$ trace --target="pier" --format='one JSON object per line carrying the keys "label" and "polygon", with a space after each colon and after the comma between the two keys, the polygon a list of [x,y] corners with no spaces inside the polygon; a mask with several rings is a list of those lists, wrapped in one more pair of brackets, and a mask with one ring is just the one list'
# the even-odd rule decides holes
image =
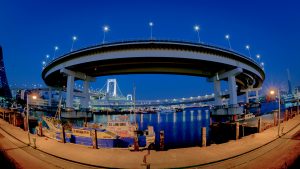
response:
{"label": "pier", "polygon": [[[277,134],[277,126],[271,127],[258,133],[243,137],[241,139],[230,141],[226,143],[216,145],[214,144],[204,148],[198,147],[194,147],[178,149],[174,149],[166,151],[151,151],[151,154],[147,156],[147,161],[151,166],[151,168],[180,168],[186,166],[195,167],[199,166],[206,167],[222,168],[226,166],[234,167],[243,164],[247,161],[252,161],[246,166],[251,167],[264,167],[280,166],[284,165],[285,159],[284,155],[281,160],[270,163],[270,158],[265,158],[275,156],[283,151],[293,149],[294,146],[299,145],[299,141],[291,139],[300,131],[300,116],[296,115],[287,121],[282,121],[281,124],[282,129],[280,138]],[[31,137],[36,139],[36,151],[31,148],[26,148],[23,154],[31,154],[42,153],[44,157],[50,155],[50,159],[59,159],[59,165],[63,167],[69,165],[78,165],[102,167],[119,167],[118,163],[122,163],[122,167],[127,168],[143,168],[142,161],[146,152],[131,152],[127,149],[97,149],[93,150],[88,147],[72,144],[63,144],[54,140],[31,134]],[[0,122],[0,134],[5,137],[0,139],[0,144],[7,139],[13,139],[14,141],[6,146],[16,147],[16,149],[10,153],[12,155],[14,151],[18,151],[18,146],[26,145],[28,142],[27,133],[1,119]],[[44,165],[50,167],[58,164],[39,162],[38,158],[33,156],[32,165],[40,166]],[[14,154],[13,158],[22,165],[26,166],[22,160],[22,153],[20,154]],[[287,158],[296,158],[294,155]],[[76,155],[79,151],[81,155]],[[261,161],[258,163],[255,161]]]}

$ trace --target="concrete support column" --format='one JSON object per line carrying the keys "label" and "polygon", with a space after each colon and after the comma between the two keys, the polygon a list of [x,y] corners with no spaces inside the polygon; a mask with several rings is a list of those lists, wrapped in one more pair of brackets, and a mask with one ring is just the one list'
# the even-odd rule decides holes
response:
{"label": "concrete support column", "polygon": [[222,83],[218,80],[214,80],[214,93],[215,101],[215,105],[222,105],[221,91],[221,87],[220,83]]}
{"label": "concrete support column", "polygon": [[245,92],[246,98],[246,103],[249,103],[249,92],[247,91]]}
{"label": "concrete support column", "polygon": [[49,86],[48,95],[48,106],[52,106],[52,91],[50,87]]}
{"label": "concrete support column", "polygon": [[260,100],[259,99],[259,94],[258,90],[254,91],[256,92],[256,101]]}
{"label": "concrete support column", "polygon": [[73,107],[73,103],[74,87],[74,76],[70,75],[68,75],[67,82],[67,86],[66,101],[66,107],[71,108]]}
{"label": "concrete support column", "polygon": [[83,88],[84,98],[82,103],[82,107],[84,108],[88,108],[89,106],[90,97],[89,94],[89,87],[90,85],[88,81],[84,81]]}
{"label": "concrete support column", "polygon": [[236,81],[235,76],[229,76],[228,79],[228,87],[230,96],[229,103],[230,104],[237,104],[237,96]]}

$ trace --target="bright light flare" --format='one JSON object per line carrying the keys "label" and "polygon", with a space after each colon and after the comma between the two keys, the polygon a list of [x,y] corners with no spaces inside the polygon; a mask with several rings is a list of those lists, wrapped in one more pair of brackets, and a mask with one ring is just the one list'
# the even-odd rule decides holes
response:
{"label": "bright light flare", "polygon": [[151,27],[155,25],[154,24],[153,22],[149,22],[149,26]]}
{"label": "bright light flare", "polygon": [[230,37],[230,35],[228,34],[224,36],[226,37],[224,38],[229,39]]}
{"label": "bright light flare", "polygon": [[195,31],[199,31],[200,30],[200,26],[199,25],[195,25],[194,28]]}
{"label": "bright light flare", "polygon": [[109,30],[109,25],[108,27],[107,25],[103,27],[103,31],[106,32],[110,31]]}

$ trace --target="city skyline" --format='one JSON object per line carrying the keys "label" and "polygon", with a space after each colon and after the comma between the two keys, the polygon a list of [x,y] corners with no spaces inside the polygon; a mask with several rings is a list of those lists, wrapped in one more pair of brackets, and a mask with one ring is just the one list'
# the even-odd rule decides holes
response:
{"label": "city skyline", "polygon": [[[300,14],[296,10],[297,2],[283,4],[274,1],[271,6],[266,2],[253,1],[243,4],[236,1],[228,2],[216,1],[212,2],[206,1],[175,1],[171,4],[166,2],[152,1],[143,2],[137,1],[121,4],[111,2],[75,3],[70,4],[66,2],[52,1],[41,2],[32,0],[24,2],[20,1],[8,2],[3,3],[0,14],[4,26],[0,28],[0,44],[3,48],[4,60],[9,84],[42,84],[41,72],[43,64],[48,54],[50,59],[55,56],[60,56],[68,52],[93,45],[118,41],[137,39],[178,39],[197,43],[201,38],[201,42],[208,44],[213,44],[227,49],[231,48],[236,51],[264,63],[266,74],[265,88],[276,85],[287,87],[287,73],[285,69],[289,69],[293,86],[300,85],[300,72],[296,70],[299,62],[296,40],[300,38],[299,27]],[[105,82],[107,78],[117,78],[122,91],[126,93],[132,93],[133,83],[137,88],[137,97],[148,99],[183,97],[202,95],[212,93],[214,87],[203,78],[175,75],[117,75],[115,76],[105,76],[98,79],[96,84],[92,84],[92,88],[101,88]],[[108,32],[102,30],[106,25],[110,27]],[[195,25],[199,25],[199,30],[195,31]],[[260,57],[255,58],[258,53]],[[248,50],[245,45],[249,45]],[[230,38],[230,42],[226,35]]]}

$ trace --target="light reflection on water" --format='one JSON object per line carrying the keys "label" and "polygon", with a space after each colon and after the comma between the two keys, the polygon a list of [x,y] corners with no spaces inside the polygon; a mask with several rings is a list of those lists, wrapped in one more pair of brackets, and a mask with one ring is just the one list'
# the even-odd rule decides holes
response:
{"label": "light reflection on water", "polygon": [[[164,130],[165,136],[165,145],[168,148],[173,148],[193,146],[200,145],[201,141],[201,130],[202,126],[209,128],[209,118],[200,118],[202,117],[210,116],[204,110],[208,108],[193,108],[191,109],[187,109],[183,112],[162,112],[155,114],[136,114],[136,120],[138,124],[140,130],[146,130],[148,125],[153,126],[156,134],[156,144],[159,145],[159,131]],[[94,115],[94,122],[100,122],[105,123],[107,120],[107,115]],[[131,122],[134,122],[134,115],[128,115]],[[115,119],[120,115],[109,115],[111,119]],[[197,111],[201,109],[204,111]]]}
{"label": "light reflection on water", "polygon": [[[208,139],[210,138],[209,131],[210,114],[207,106],[206,108],[194,108],[186,109],[182,112],[172,112],[152,114],[137,114],[135,119],[134,114],[128,115],[131,122],[137,121],[140,130],[146,130],[148,125],[153,126],[156,134],[156,144],[159,144],[159,131],[164,130],[165,134],[165,146],[168,148],[173,148],[195,146],[201,144],[201,127],[207,127],[207,133]],[[253,114],[262,115],[262,121],[268,121],[272,122],[273,118],[273,114],[265,114],[268,112],[272,112],[272,110],[276,110],[278,107],[278,103],[272,102],[273,103],[262,104],[262,107],[260,109],[252,110]],[[99,115],[93,114],[93,122],[105,124],[109,119],[115,120],[121,115]],[[45,113],[36,111],[32,111],[31,115],[36,116],[40,122],[42,115],[48,115]],[[76,120],[78,121],[73,121],[74,125],[79,126],[83,124],[83,120]],[[255,118],[251,120],[250,119],[249,124],[257,125],[257,119]],[[285,109],[282,105],[281,116],[282,120]]]}

